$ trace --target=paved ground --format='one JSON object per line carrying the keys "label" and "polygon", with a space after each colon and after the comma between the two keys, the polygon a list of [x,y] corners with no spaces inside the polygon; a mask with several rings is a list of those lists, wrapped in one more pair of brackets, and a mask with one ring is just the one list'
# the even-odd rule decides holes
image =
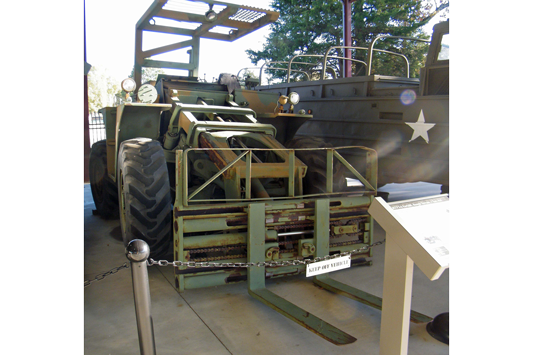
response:
{"label": "paved ground", "polygon": [[[171,267],[152,266],[148,268],[157,354],[361,354],[370,355],[379,353],[380,311],[320,288],[303,275],[267,281],[268,289],[357,338],[356,342],[342,346],[336,346],[307,330],[248,295],[246,283],[191,290],[179,294],[174,287],[173,271]],[[124,269],[84,288],[84,351],[86,355],[107,354],[140,354],[133,300],[131,273],[130,269]],[[88,280],[126,262],[118,220],[106,221],[91,214],[94,208],[89,185],[84,186],[84,208],[84,279]],[[449,310],[449,270],[438,280],[430,282],[415,265],[412,302],[412,309],[433,317]],[[384,247],[375,248],[372,266],[353,268],[332,273],[332,278],[378,296],[382,295]],[[449,347],[432,338],[426,331],[426,324],[410,324],[409,355],[449,355]],[[437,184],[389,184],[383,188],[389,193],[389,201],[439,194],[441,189]],[[385,232],[376,224],[374,241],[385,239]]]}

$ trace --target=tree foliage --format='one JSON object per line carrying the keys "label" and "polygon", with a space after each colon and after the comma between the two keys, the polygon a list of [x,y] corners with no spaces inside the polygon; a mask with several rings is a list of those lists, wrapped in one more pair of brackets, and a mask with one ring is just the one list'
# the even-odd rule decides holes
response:
{"label": "tree foliage", "polygon": [[88,90],[89,112],[97,112],[100,108],[112,106],[114,101],[114,94],[121,92],[120,82],[109,74],[106,69],[103,69],[93,66],[88,74]]}
{"label": "tree foliage", "polygon": [[[249,57],[255,65],[261,60],[274,61],[287,61],[296,54],[324,54],[329,47],[343,45],[343,6],[340,0],[273,0],[271,6],[281,14],[278,21],[270,25],[271,31],[261,51],[246,50]],[[431,3],[425,0],[353,0],[352,5],[352,46],[367,47],[373,39],[380,35],[413,37],[429,39],[420,28],[441,11],[448,8],[448,0],[435,0]],[[398,52],[402,45],[401,53],[409,57],[411,68],[411,76],[416,76],[423,63],[427,45],[418,42],[395,40],[378,41],[376,48]],[[372,62],[375,72],[390,75],[405,75],[405,65],[403,60],[388,56],[387,60]],[[312,75],[321,69],[321,65],[300,66],[300,69]],[[364,75],[364,65],[355,62],[352,67],[353,75]],[[357,50],[352,57],[366,62],[367,51]],[[338,75],[341,69],[338,59],[327,62]],[[320,59],[313,57],[300,57],[296,61],[317,63]],[[336,49],[329,54],[343,57],[343,49]],[[274,77],[286,77],[286,71],[274,71]]]}
{"label": "tree foliage", "polygon": [[[144,84],[144,83],[156,81],[158,75],[161,74],[165,74],[165,70],[158,68],[147,67],[143,67],[142,70],[141,83]],[[133,67],[129,76],[130,78],[134,78],[134,67]]]}
{"label": "tree foliage", "polygon": [[[126,93],[122,91],[120,84],[122,82],[111,75],[110,75],[106,69],[94,66],[92,66],[88,74],[88,89],[89,111],[92,112],[96,112],[100,109],[106,107],[114,106],[115,96],[117,95],[124,99]],[[164,70],[157,68],[143,68],[142,79],[142,83],[156,80],[158,74],[164,74]],[[133,68],[130,76],[133,77]]]}

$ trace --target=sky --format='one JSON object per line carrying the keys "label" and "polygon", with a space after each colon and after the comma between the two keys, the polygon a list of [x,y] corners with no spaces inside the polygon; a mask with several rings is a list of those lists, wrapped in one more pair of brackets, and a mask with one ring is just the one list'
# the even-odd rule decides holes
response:
{"label": "sky", "polygon": [[[152,0],[132,0],[128,1],[118,0],[86,0],[86,32],[87,62],[100,69],[107,69],[108,73],[119,81],[130,75],[134,60],[135,28],[136,23],[154,1]],[[245,52],[246,49],[261,50],[269,32],[268,25],[233,42],[229,42],[205,39],[201,39],[200,50],[199,78],[205,78],[209,82],[223,72],[236,74],[243,68],[258,67],[252,64]],[[148,49],[171,43],[173,35],[157,34],[145,32],[144,41]],[[226,0],[226,2],[252,6],[264,9],[270,9],[270,0]],[[430,33],[434,23],[442,21],[437,17],[426,27]],[[173,54],[185,53],[186,49]],[[181,73],[175,75],[187,75],[185,71]],[[161,57],[160,60],[168,60]]]}

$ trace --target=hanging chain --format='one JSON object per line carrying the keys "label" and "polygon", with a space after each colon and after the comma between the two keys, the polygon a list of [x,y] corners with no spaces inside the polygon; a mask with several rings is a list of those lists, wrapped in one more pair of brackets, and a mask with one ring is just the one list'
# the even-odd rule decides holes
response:
{"label": "hanging chain", "polygon": [[[287,266],[306,265],[322,261],[364,252],[376,246],[384,244],[386,240],[381,240],[370,245],[366,245],[360,248],[348,252],[344,252],[332,255],[310,259],[286,261],[244,262],[233,263],[229,262],[225,263],[215,262],[200,262],[174,261],[170,262],[166,260],[155,261],[154,259],[150,258],[147,263],[148,266],[156,265],[161,266],[166,266],[171,265],[175,267],[184,266],[190,268],[198,268],[196,267],[208,268],[241,267],[245,268],[254,267],[276,267]],[[92,283],[102,280],[108,276],[131,266],[126,261],[125,263],[106,272],[99,274],[93,279],[84,281],[84,287],[89,287]]]}
{"label": "hanging chain", "polygon": [[366,251],[374,247],[385,243],[385,239],[374,243],[370,245],[366,245],[360,248],[348,252],[344,252],[332,255],[328,255],[323,257],[317,257],[313,259],[308,259],[300,260],[300,259],[289,261],[276,261],[254,262],[240,262],[232,263],[208,262],[174,261],[170,262],[166,260],[162,260],[156,261],[151,258],[148,261],[148,266],[156,265],[161,266],[166,266],[171,265],[175,267],[184,266],[190,268],[195,268],[199,267],[204,268],[231,267],[240,267],[244,268],[255,267],[275,267],[286,266],[305,265],[317,262],[360,253]]}
{"label": "hanging chain", "polygon": [[84,287],[86,287],[90,286],[93,282],[102,280],[106,277],[112,274],[116,273],[122,269],[127,268],[129,268],[129,264],[126,262],[122,265],[114,268],[106,272],[96,275],[95,279],[89,280],[85,280],[84,283]]}

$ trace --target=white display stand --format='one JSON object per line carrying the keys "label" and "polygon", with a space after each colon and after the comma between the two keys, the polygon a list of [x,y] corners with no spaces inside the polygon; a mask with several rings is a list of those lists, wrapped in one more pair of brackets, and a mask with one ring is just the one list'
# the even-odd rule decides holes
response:
{"label": "white display stand", "polygon": [[415,199],[395,202],[387,204],[382,198],[375,198],[369,209],[369,213],[386,230],[385,262],[382,315],[380,335],[380,355],[407,355],[409,326],[414,263],[431,280],[436,280],[449,266],[449,203],[448,194]]}

